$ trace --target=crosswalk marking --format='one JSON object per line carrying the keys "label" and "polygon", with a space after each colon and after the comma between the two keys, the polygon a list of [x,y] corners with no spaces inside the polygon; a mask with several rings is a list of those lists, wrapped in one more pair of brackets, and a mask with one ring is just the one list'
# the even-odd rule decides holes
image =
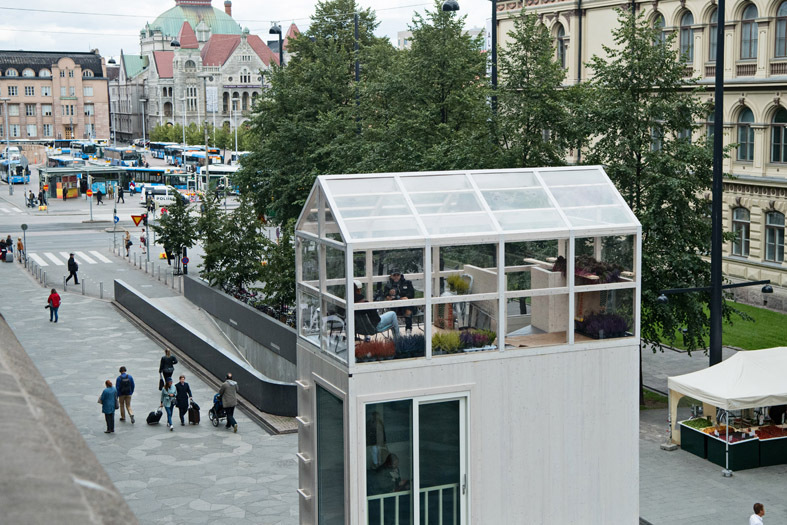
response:
{"label": "crosswalk marking", "polygon": [[79,259],[81,262],[85,262],[89,264],[96,264],[96,261],[89,257],[83,252],[79,251],[75,252],[75,254]]}
{"label": "crosswalk marking", "polygon": [[106,263],[111,263],[112,261],[96,251],[90,251],[89,253],[94,257],[95,257],[100,261]]}
{"label": "crosswalk marking", "polygon": [[49,252],[46,252],[43,254],[57,265],[65,265],[65,262],[58,258],[53,254]]}
{"label": "crosswalk marking", "polygon": [[49,264],[43,259],[38,255],[34,253],[29,253],[28,256],[32,259],[40,266],[48,266]]}
{"label": "crosswalk marking", "polygon": [[21,209],[12,206],[11,208],[1,207],[0,206],[0,211],[7,214],[16,213],[23,213]]}
{"label": "crosswalk marking", "polygon": [[67,262],[70,257],[70,252],[59,252],[59,253],[66,261]]}

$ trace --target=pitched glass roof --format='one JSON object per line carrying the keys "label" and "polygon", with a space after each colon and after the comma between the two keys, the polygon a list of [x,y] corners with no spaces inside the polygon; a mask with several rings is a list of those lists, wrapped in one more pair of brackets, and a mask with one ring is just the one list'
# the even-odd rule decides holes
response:
{"label": "pitched glass roof", "polygon": [[309,203],[300,217],[298,229],[306,229],[304,222],[320,210],[315,194],[323,195],[326,212],[335,232],[334,220],[344,242],[356,244],[397,239],[409,246],[421,245],[430,237],[439,242],[486,238],[526,239],[530,234],[540,237],[591,234],[595,231],[635,232],[639,223],[613,184],[600,166],[444,172],[320,176],[315,183]]}

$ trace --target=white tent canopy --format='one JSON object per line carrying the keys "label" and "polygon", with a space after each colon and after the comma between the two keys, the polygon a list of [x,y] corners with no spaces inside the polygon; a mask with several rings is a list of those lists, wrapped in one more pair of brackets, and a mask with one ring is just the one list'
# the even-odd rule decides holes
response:
{"label": "white tent canopy", "polygon": [[733,410],[787,404],[787,380],[784,375],[787,368],[787,347],[774,348],[752,351],[740,351],[726,360],[712,367],[688,374],[668,378],[668,386],[671,396],[673,391],[725,410]]}

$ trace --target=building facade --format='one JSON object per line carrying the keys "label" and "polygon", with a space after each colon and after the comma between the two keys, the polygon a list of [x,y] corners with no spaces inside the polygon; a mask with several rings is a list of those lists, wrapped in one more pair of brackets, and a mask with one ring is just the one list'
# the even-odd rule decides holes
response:
{"label": "building facade", "polygon": [[[209,123],[216,126],[239,125],[249,118],[254,101],[261,93],[265,82],[263,73],[278,62],[278,57],[260,37],[241,27],[232,17],[231,1],[224,1],[224,11],[213,7],[210,0],[175,0],[176,5],[145,26],[140,33],[140,53],[136,55],[121,53],[117,78],[110,83],[113,107],[117,114],[118,138],[125,141],[139,136],[158,125]],[[286,35],[298,34],[293,24]]]}
{"label": "building facade", "polygon": [[[775,286],[773,297],[763,297],[758,287],[738,289],[735,295],[754,304],[767,303],[769,307],[787,311],[787,265],[784,258],[785,217],[787,209],[787,100],[781,98],[787,79],[787,1],[775,0],[729,2],[726,6],[724,64],[725,89],[724,104],[724,145],[738,144],[722,167],[729,176],[724,183],[724,230],[737,232],[737,239],[725,244],[723,270],[730,280],[753,280],[770,279]],[[595,55],[604,56],[603,46],[613,46],[611,31],[617,23],[616,9],[622,4],[599,0],[540,2],[536,0],[498,2],[498,28],[501,46],[507,45],[507,34],[513,27],[513,18],[524,9],[539,16],[554,38],[556,58],[566,70],[567,83],[571,84],[587,80],[590,73],[584,65]],[[661,27],[664,33],[677,33],[675,41],[686,60],[685,78],[698,77],[706,88],[700,96],[712,101],[716,66],[716,50],[717,4],[710,0],[659,1],[635,4],[655,27]],[[713,114],[703,127],[693,133],[711,133]]]}
{"label": "building facade", "polygon": [[[106,65],[97,50],[89,53],[33,51],[0,51],[0,97],[6,99],[0,109],[0,138],[39,140],[108,138],[109,134],[109,106]],[[7,110],[8,130],[4,114]]]}

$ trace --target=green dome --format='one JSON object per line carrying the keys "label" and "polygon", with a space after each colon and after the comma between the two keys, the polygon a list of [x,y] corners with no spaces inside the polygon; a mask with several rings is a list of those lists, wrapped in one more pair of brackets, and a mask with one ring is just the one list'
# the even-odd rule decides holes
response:
{"label": "green dome", "polygon": [[208,5],[178,5],[161,14],[150,26],[154,29],[160,29],[167,37],[177,37],[184,21],[188,21],[194,30],[202,19],[211,28],[212,34],[223,34],[240,35],[242,30],[240,25],[230,16],[223,11]]}

